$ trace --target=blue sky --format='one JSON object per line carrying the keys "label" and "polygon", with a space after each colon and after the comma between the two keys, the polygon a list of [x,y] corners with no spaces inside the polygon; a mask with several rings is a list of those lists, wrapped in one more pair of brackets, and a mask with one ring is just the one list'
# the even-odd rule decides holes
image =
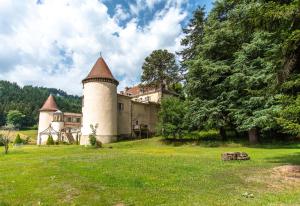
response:
{"label": "blue sky", "polygon": [[132,86],[138,83],[141,75],[141,67],[146,56],[156,49],[167,49],[172,52],[181,50],[180,40],[183,36],[182,28],[188,21],[193,11],[198,5],[205,6],[208,12],[212,6],[212,0],[91,0],[30,0],[26,1],[12,0],[0,0],[0,79],[16,82],[21,85],[43,86],[63,89],[69,93],[81,95],[82,91],[81,80],[86,76],[101,52],[116,78],[120,81],[119,90],[127,86]]}

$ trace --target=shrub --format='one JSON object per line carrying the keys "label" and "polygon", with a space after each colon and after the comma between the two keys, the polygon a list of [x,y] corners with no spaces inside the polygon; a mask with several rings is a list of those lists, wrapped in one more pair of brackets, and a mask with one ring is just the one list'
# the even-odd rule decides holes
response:
{"label": "shrub", "polygon": [[89,139],[90,145],[95,146],[97,142],[97,140],[95,136],[96,135],[91,135],[93,134],[89,135]]}
{"label": "shrub", "polygon": [[14,144],[22,144],[23,142],[23,141],[20,136],[18,133],[14,141]]}
{"label": "shrub", "polygon": [[23,140],[24,145],[25,144],[29,144],[30,140],[30,136],[27,136],[25,140]]}
{"label": "shrub", "polygon": [[102,142],[98,140],[97,139],[95,147],[98,148],[102,148]]}
{"label": "shrub", "polygon": [[196,140],[211,141],[221,140],[221,138],[220,134],[218,130],[205,130],[201,131],[197,131],[189,132],[185,132],[184,137],[186,139]]}
{"label": "shrub", "polygon": [[169,97],[162,100],[161,105],[160,111],[158,115],[159,116],[159,120],[157,128],[156,128],[159,133],[166,138],[172,137],[173,138],[177,138],[175,137],[182,138],[183,136],[183,132],[185,128],[186,130],[185,119],[185,115],[187,111],[187,107],[186,103],[175,97]]}
{"label": "shrub", "polygon": [[50,135],[49,134],[46,144],[49,145],[54,145],[55,143],[52,136]]}
{"label": "shrub", "polygon": [[206,131],[201,131],[199,132],[199,136],[200,140],[209,141],[221,140],[221,138],[220,134],[218,130],[210,130]]}
{"label": "shrub", "polygon": [[98,148],[102,147],[102,142],[96,139],[96,132],[98,125],[97,123],[95,126],[91,124],[90,127],[92,131],[93,132],[89,135],[89,139],[90,145],[96,147],[94,148]]}

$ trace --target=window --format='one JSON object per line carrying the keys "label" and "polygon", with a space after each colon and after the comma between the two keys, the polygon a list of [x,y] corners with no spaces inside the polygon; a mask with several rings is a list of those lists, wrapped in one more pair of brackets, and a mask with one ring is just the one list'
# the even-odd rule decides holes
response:
{"label": "window", "polygon": [[124,109],[124,104],[122,103],[118,103],[118,111],[123,111]]}

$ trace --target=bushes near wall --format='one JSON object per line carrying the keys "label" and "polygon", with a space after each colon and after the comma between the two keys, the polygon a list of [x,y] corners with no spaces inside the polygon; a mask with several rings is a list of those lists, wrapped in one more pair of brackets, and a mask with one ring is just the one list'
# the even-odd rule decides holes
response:
{"label": "bushes near wall", "polygon": [[47,140],[46,145],[54,145],[55,143],[52,136],[50,135],[49,135]]}

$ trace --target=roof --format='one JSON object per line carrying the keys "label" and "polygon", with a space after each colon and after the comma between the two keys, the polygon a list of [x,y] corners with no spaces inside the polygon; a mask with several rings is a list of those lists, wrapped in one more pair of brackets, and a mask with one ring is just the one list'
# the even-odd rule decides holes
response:
{"label": "roof", "polygon": [[154,87],[148,86],[146,86],[137,85],[130,88],[124,90],[126,91],[122,92],[126,95],[126,94],[130,94],[131,96],[135,96],[141,94],[145,94],[149,92],[156,91],[158,90]]}
{"label": "roof", "polygon": [[98,80],[100,79],[113,80],[113,82],[118,83],[118,82],[114,77],[108,66],[103,58],[104,57],[99,57],[95,64],[92,68],[88,75],[82,82],[84,83],[89,81],[90,80]]}
{"label": "roof", "polygon": [[44,103],[41,109],[39,110],[42,111],[57,111],[58,109],[57,105],[53,96],[50,93],[50,95]]}

